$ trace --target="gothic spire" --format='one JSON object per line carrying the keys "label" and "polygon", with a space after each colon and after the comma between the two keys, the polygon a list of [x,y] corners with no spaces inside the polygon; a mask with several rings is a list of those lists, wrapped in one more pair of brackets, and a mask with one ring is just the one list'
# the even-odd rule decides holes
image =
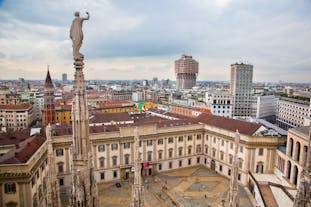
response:
{"label": "gothic spire", "polygon": [[53,88],[53,85],[49,70],[49,64],[48,66],[47,73],[45,81],[45,88]]}
{"label": "gothic spire", "polygon": [[132,188],[132,199],[131,207],[143,207],[144,205],[144,201],[142,187],[141,168],[141,160],[139,150],[139,136],[138,127],[135,127],[134,132],[134,171],[134,182]]}
{"label": "gothic spire", "polygon": [[232,173],[230,183],[230,188],[229,190],[227,202],[228,202],[227,206],[230,207],[239,207],[239,203],[238,186],[238,161],[238,151],[240,136],[240,135],[237,129],[235,135],[235,151],[233,164],[232,169]]}

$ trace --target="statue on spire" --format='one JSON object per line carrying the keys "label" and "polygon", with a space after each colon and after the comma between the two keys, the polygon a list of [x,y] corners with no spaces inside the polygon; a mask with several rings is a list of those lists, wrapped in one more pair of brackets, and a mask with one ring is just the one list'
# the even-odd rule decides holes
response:
{"label": "statue on spire", "polygon": [[87,16],[88,17],[82,18],[81,19],[80,14],[79,12],[75,12],[75,18],[72,22],[72,24],[70,30],[70,37],[72,40],[73,46],[72,44],[73,50],[73,54],[74,60],[80,60],[84,58],[83,53],[82,55],[79,51],[82,45],[83,39],[83,33],[82,29],[83,21],[85,20],[89,20],[90,16],[88,12],[86,12]]}

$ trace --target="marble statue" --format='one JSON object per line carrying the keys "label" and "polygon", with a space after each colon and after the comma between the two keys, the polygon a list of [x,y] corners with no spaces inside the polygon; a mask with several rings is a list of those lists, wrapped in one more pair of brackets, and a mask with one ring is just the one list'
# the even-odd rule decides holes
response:
{"label": "marble statue", "polygon": [[82,45],[83,38],[82,25],[84,20],[88,20],[90,17],[89,13],[87,12],[86,11],[87,17],[83,18],[81,18],[79,12],[75,12],[75,18],[72,22],[72,24],[70,30],[70,38],[72,39],[73,55],[74,59],[76,60],[80,60],[84,58],[83,53],[82,55],[79,51]]}

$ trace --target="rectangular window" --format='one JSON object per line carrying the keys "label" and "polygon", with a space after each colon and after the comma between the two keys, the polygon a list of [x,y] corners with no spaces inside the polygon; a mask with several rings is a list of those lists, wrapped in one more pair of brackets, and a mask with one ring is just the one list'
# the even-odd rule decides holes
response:
{"label": "rectangular window", "polygon": [[100,179],[103,180],[105,179],[105,173],[103,172],[101,173],[100,174]]}
{"label": "rectangular window", "polygon": [[162,170],[162,164],[159,164],[158,167],[159,170]]}
{"label": "rectangular window", "polygon": [[188,137],[188,141],[192,141],[192,135],[189,135]]}
{"label": "rectangular window", "polygon": [[113,178],[117,178],[118,177],[118,173],[115,169],[115,171],[113,171]]}
{"label": "rectangular window", "polygon": [[147,140],[147,146],[152,146],[152,140]]}
{"label": "rectangular window", "polygon": [[56,150],[56,156],[63,156],[63,149],[61,148],[57,149]]}
{"label": "rectangular window", "polygon": [[163,143],[163,139],[158,139],[158,145],[162,145]]}
{"label": "rectangular window", "polygon": [[98,152],[102,152],[105,151],[105,145],[98,145]]}
{"label": "rectangular window", "polygon": [[197,134],[197,140],[201,140],[201,134]]}
{"label": "rectangular window", "polygon": [[117,150],[118,150],[118,144],[114,143],[115,144],[111,144],[111,149],[112,151]]}
{"label": "rectangular window", "polygon": [[61,178],[59,180],[59,185],[62,186],[64,185],[64,180],[65,179]]}
{"label": "rectangular window", "polygon": [[128,142],[126,143],[124,143],[124,149],[129,149],[130,147],[130,143]]}
{"label": "rectangular window", "polygon": [[5,186],[5,193],[8,194],[14,194],[16,191],[16,184],[14,183],[6,183]]}

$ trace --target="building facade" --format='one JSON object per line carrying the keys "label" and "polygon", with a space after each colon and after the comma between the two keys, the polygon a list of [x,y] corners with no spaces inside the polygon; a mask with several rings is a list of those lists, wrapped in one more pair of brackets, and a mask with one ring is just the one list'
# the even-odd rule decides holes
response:
{"label": "building facade", "polygon": [[256,118],[263,119],[270,121],[275,121],[275,118],[277,106],[277,98],[273,95],[267,95],[265,96],[254,96],[253,99],[253,106],[252,117]]}
{"label": "building facade", "polygon": [[194,86],[196,85],[196,80],[198,75],[199,63],[190,56],[183,54],[180,59],[176,60],[175,63],[176,84],[176,88],[179,89],[190,89]]}
{"label": "building facade", "polygon": [[229,93],[222,91],[215,91],[211,92],[206,92],[205,95],[205,100],[207,107],[208,108],[209,108],[212,114],[227,117],[232,117],[233,103],[233,97]]}
{"label": "building facade", "polygon": [[242,64],[234,63],[236,64],[231,64],[231,77],[230,92],[233,97],[233,105],[234,107],[233,112],[233,116],[250,117],[252,113],[252,92],[253,70],[253,65],[241,63]]}
{"label": "building facade", "polygon": [[27,128],[31,125],[34,120],[33,106],[27,103],[23,103],[25,104],[13,105],[0,105],[0,123],[6,131],[9,130],[13,131]]}
{"label": "building facade", "polygon": [[305,119],[310,119],[311,117],[311,106],[310,102],[300,100],[292,98],[282,97],[280,97],[277,103],[276,121],[278,125],[279,126],[284,129],[287,129],[295,127],[299,127],[304,125]]}

